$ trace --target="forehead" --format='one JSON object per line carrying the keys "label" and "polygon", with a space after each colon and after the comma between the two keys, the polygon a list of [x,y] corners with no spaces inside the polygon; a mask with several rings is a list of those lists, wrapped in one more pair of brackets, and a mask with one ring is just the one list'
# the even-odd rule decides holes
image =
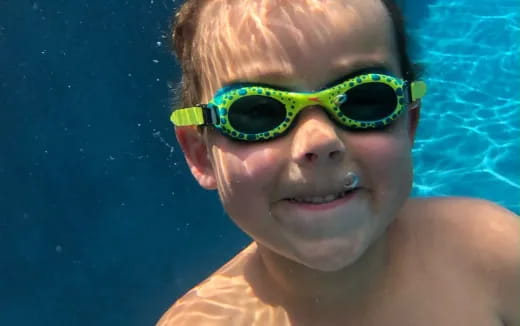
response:
{"label": "forehead", "polygon": [[374,66],[382,66],[398,74],[398,64],[391,20],[381,0],[248,0],[248,6],[243,6],[243,0],[211,0],[203,9],[199,18],[195,47],[199,56],[205,100],[209,99],[219,88],[233,82],[254,82],[265,83],[302,90],[318,88],[341,76],[356,70]]}

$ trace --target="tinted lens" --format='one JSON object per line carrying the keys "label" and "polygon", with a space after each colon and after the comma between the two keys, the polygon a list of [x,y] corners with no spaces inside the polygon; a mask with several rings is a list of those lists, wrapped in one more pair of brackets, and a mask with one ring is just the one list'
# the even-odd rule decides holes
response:
{"label": "tinted lens", "polygon": [[235,130],[244,133],[252,134],[265,132],[271,130],[281,124],[286,118],[285,105],[270,97],[259,95],[253,95],[241,98],[233,103],[229,110],[228,116],[229,122]]}
{"label": "tinted lens", "polygon": [[393,89],[388,85],[381,83],[366,83],[354,87],[346,92],[347,100],[340,107],[341,110],[348,118],[359,121],[376,121],[390,116],[394,111],[397,105],[397,98]]}

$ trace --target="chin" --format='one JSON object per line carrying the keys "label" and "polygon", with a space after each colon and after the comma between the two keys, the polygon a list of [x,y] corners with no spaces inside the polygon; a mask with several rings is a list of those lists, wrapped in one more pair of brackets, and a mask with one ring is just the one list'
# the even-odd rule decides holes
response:
{"label": "chin", "polygon": [[322,248],[320,249],[318,245],[304,252],[297,260],[302,264],[311,269],[323,272],[335,272],[347,268],[357,262],[363,255],[366,251],[366,246],[361,242],[346,246],[338,246]]}

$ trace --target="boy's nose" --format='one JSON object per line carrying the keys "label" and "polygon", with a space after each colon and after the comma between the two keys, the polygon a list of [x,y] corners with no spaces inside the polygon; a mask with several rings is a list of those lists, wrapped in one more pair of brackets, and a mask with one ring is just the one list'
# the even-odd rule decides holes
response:
{"label": "boy's nose", "polygon": [[292,153],[293,158],[299,165],[315,165],[335,163],[342,161],[345,152],[345,146],[338,134],[339,130],[322,109],[318,107],[309,107],[301,113],[293,132]]}

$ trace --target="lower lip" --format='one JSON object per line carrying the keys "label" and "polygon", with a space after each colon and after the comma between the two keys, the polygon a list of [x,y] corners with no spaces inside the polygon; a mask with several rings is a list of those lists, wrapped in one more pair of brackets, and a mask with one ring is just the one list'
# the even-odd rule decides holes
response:
{"label": "lower lip", "polygon": [[300,209],[308,210],[313,211],[323,211],[333,209],[339,206],[344,204],[354,197],[358,190],[358,189],[346,193],[346,195],[330,202],[324,203],[315,204],[311,203],[306,203],[287,200],[290,204]]}

